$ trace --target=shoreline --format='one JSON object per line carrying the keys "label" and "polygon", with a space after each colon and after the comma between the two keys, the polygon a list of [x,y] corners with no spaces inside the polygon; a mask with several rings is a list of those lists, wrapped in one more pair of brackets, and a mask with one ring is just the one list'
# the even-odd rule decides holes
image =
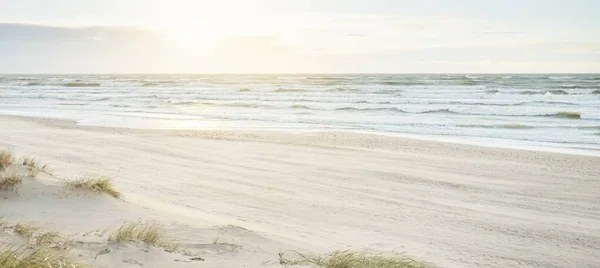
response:
{"label": "shoreline", "polygon": [[[522,144],[526,141],[476,137],[467,137],[436,135],[425,135],[405,133],[385,132],[362,130],[326,129],[322,128],[314,130],[308,129],[277,129],[255,128],[240,129],[224,128],[192,129],[168,129],[116,127],[110,126],[82,125],[75,119],[0,114],[0,118],[10,118],[47,124],[51,126],[57,126],[89,130],[107,131],[114,133],[157,133],[176,136],[195,136],[212,139],[237,140],[268,142],[277,142],[270,137],[280,134],[289,136],[314,135],[327,135],[334,136],[338,134],[345,135],[354,135],[358,137],[370,136],[394,139],[401,141],[438,143],[442,144],[468,146],[505,150],[512,150],[561,154],[596,157],[600,157],[600,149],[591,149],[575,147],[558,147]],[[311,145],[305,143],[301,145]],[[469,138],[471,141],[464,140]],[[508,142],[513,144],[505,144]]]}

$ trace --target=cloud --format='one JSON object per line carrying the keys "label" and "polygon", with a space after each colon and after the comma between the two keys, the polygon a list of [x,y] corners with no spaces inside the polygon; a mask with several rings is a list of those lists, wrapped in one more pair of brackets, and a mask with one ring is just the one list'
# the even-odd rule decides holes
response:
{"label": "cloud", "polygon": [[150,31],[125,27],[96,27],[78,28],[52,27],[40,25],[2,23],[0,29],[0,72],[130,72],[137,69],[151,70],[167,63],[171,49],[167,47],[161,37]]}
{"label": "cloud", "polygon": [[[572,72],[600,72],[600,42],[549,42],[534,35],[512,35],[505,31],[498,31],[493,34],[471,34],[485,31],[471,28],[461,29],[462,22],[448,28],[455,32],[430,28],[432,21],[423,20],[421,25],[426,33],[407,34],[396,24],[385,26],[379,23],[386,20],[379,16],[374,24],[367,24],[355,29],[349,25],[368,18],[355,18],[334,27],[301,32],[292,38],[288,35],[258,35],[221,37],[203,45],[191,43],[181,46],[152,31],[129,27],[94,27],[74,28],[12,23],[0,23],[0,73],[129,73],[226,72],[247,73],[368,72]],[[413,25],[402,29],[420,28]],[[485,25],[482,29],[495,29]]]}
{"label": "cloud", "polygon": [[0,35],[4,41],[64,41],[83,40],[92,38],[96,39],[100,38],[105,39],[128,39],[155,38],[158,36],[154,32],[134,27],[84,27],[80,28],[58,27],[32,24],[14,23],[0,23]]}

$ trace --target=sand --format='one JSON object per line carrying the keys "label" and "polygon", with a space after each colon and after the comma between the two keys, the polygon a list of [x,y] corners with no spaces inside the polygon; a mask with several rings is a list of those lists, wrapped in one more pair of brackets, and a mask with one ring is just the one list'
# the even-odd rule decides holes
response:
{"label": "sand", "polygon": [[[82,242],[76,249],[82,259],[92,261],[99,267],[251,267],[282,267],[277,262],[279,250],[291,250],[319,254],[341,249],[365,249],[402,252],[417,259],[430,262],[440,267],[600,267],[600,157],[481,147],[374,135],[336,132],[206,131],[135,130],[76,126],[74,122],[2,116],[0,120],[0,148],[10,147],[19,155],[33,155],[50,166],[54,176],[43,174],[35,181],[27,181],[17,193],[0,193],[0,215],[8,222],[30,222],[74,236]],[[82,238],[81,233],[104,228],[118,228],[122,222],[153,221],[160,223],[170,235],[195,255],[206,260],[189,262],[189,256],[136,245],[108,245],[100,238]],[[60,179],[70,179],[85,174],[112,176],[115,187],[123,193],[124,200],[66,189]],[[111,252],[93,259],[96,253],[110,246]]]}

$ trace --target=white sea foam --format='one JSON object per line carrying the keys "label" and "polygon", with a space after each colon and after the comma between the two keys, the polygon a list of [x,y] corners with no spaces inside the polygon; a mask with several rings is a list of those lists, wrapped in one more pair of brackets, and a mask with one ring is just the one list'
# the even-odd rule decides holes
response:
{"label": "white sea foam", "polygon": [[600,146],[600,137],[596,128],[600,126],[600,75],[514,75],[291,75],[281,76],[223,75],[201,76],[172,75],[50,76],[19,76],[3,75],[0,81],[0,113],[71,118],[90,125],[133,127],[172,128],[179,119],[178,128],[202,128],[208,126],[219,126],[249,128],[277,128],[308,129],[317,126],[321,129],[357,130],[418,135],[436,135],[440,137],[462,137],[514,141],[594,148]]}

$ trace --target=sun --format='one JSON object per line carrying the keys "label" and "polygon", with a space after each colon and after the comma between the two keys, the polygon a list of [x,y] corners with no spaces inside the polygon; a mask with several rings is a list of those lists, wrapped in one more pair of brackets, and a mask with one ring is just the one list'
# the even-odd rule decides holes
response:
{"label": "sun", "polygon": [[264,35],[270,32],[269,29],[278,26],[272,22],[271,17],[260,10],[260,6],[242,1],[236,2],[236,8],[232,9],[230,4],[213,1],[181,0],[168,4],[164,4],[155,7],[156,13],[153,14],[151,22],[160,33],[167,39],[181,46],[198,45],[213,42],[218,39],[236,36]]}

